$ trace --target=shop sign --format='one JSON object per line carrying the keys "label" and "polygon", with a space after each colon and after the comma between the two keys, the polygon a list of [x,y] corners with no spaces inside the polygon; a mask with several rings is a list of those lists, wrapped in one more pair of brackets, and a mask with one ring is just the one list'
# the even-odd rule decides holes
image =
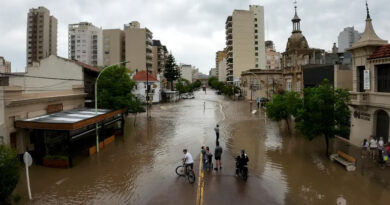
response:
{"label": "shop sign", "polygon": [[370,74],[369,70],[364,70],[364,90],[369,90],[370,88]]}

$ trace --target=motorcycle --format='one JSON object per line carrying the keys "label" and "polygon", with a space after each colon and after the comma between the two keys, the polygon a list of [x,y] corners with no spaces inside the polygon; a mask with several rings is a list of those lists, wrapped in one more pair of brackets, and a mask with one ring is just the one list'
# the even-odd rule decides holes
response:
{"label": "motorcycle", "polygon": [[237,156],[236,159],[236,176],[241,177],[242,179],[246,181],[248,177],[248,166],[246,162],[244,165],[241,165],[240,159],[241,160],[240,156]]}

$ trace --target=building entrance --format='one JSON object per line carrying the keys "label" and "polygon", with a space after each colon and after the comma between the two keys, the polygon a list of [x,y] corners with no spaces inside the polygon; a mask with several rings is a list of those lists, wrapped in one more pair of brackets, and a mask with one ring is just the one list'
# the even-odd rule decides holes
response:
{"label": "building entrance", "polygon": [[388,142],[389,132],[389,118],[388,114],[384,111],[383,110],[379,110],[377,113],[376,124],[376,136],[379,140],[379,137],[383,137],[383,139],[385,143]]}

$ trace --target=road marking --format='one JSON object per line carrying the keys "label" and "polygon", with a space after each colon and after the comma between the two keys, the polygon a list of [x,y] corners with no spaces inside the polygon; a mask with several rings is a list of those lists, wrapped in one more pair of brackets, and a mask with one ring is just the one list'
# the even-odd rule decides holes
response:
{"label": "road marking", "polygon": [[197,195],[196,205],[202,205],[203,203],[203,199],[204,183],[204,172],[202,170],[202,154],[201,152],[200,157],[199,169],[198,178]]}

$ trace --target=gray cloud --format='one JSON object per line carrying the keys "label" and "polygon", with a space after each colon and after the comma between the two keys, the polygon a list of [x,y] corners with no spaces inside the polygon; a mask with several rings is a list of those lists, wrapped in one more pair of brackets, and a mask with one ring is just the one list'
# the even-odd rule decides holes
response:
{"label": "gray cloud", "polygon": [[[84,21],[91,21],[94,25],[104,28],[122,28],[125,23],[135,20],[152,30],[155,39],[161,40],[175,56],[177,61],[192,64],[200,68],[202,72],[208,73],[209,68],[215,66],[215,52],[224,48],[225,44],[224,24],[227,16],[232,14],[234,9],[248,9],[248,4],[259,4],[265,6],[265,34],[267,38],[274,41],[279,52],[284,51],[287,40],[291,33],[292,28],[291,19],[294,13],[293,0],[183,0],[65,0],[61,1],[33,0],[2,0],[0,11],[0,55],[11,61],[13,70],[23,70],[25,63],[26,31],[27,12],[31,7],[46,6],[58,20],[58,55],[67,57],[67,28],[68,24]],[[330,50],[333,43],[337,41],[338,34],[345,26],[354,26],[358,31],[363,32],[365,23],[365,0],[354,1],[346,0],[299,0],[298,5],[298,14],[302,20],[301,25],[302,30],[308,41],[310,46]],[[390,39],[390,25],[387,21],[390,17],[388,0],[370,0],[369,4],[374,26],[379,36],[384,39]]]}

